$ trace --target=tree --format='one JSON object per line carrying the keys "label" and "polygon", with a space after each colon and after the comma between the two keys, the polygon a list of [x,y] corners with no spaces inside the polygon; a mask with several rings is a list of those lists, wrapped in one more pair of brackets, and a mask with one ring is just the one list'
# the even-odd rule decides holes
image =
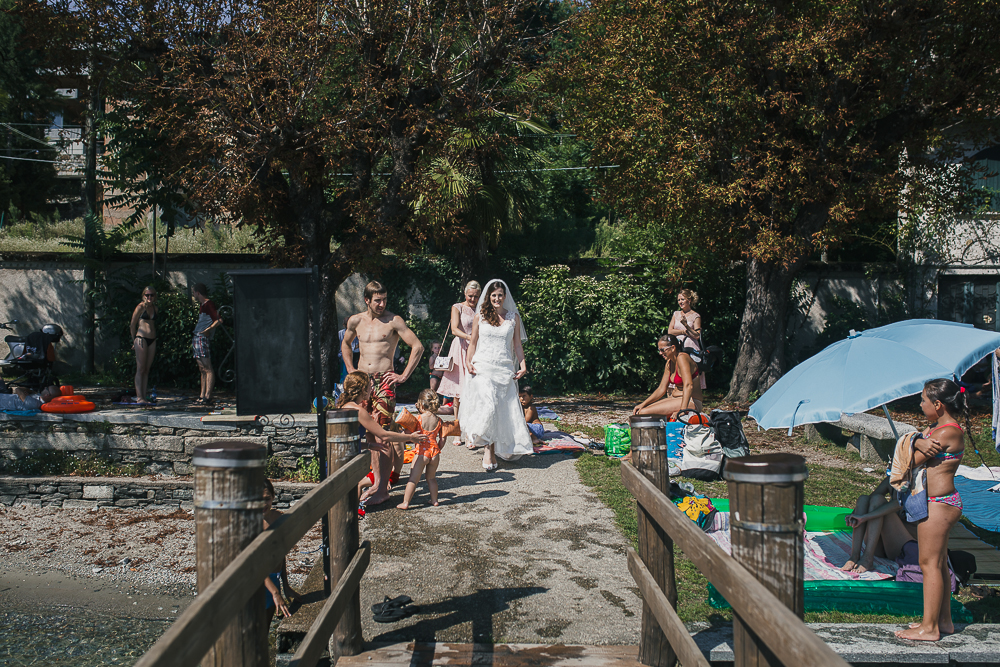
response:
{"label": "tree", "polygon": [[56,97],[54,89],[46,78],[41,53],[25,43],[25,33],[22,19],[14,11],[15,0],[0,0],[0,123],[2,127],[3,144],[0,148],[0,210],[9,215],[15,210],[21,215],[51,210],[49,196],[55,184],[56,176],[55,163],[58,152],[45,140],[45,130],[51,120],[49,115]]}
{"label": "tree", "polygon": [[[334,297],[337,286],[354,270],[379,270],[384,251],[408,252],[430,239],[459,240],[471,233],[456,214],[463,202],[442,196],[437,159],[459,159],[478,170],[483,163],[476,158],[516,139],[497,133],[478,133],[475,147],[456,144],[455,133],[470,132],[499,116],[530,118],[532,90],[525,77],[543,55],[546,31],[535,25],[535,8],[548,0],[411,0],[358,3],[347,0],[260,2],[211,0],[193,4],[163,0],[83,1],[76,3],[106,41],[101,48],[118,59],[112,90],[120,116],[128,118],[149,142],[162,142],[157,171],[161,188],[185,194],[197,213],[257,227],[277,265],[320,266],[324,367],[328,370],[338,327]],[[481,169],[477,183],[489,183],[496,175]]]}
{"label": "tree", "polygon": [[594,161],[621,165],[606,174],[603,195],[639,225],[667,226],[669,243],[663,251],[701,262],[746,262],[747,296],[739,337],[739,355],[727,399],[743,401],[768,388],[783,373],[788,298],[793,279],[812,255],[850,240],[860,227],[895,219],[899,210],[914,220],[930,208],[959,207],[969,202],[955,195],[963,189],[929,187],[924,176],[946,169],[966,146],[991,139],[1000,71],[1000,5],[984,1],[957,3],[946,0],[792,0],[764,4],[730,0],[595,0],[582,9],[576,28],[577,45],[560,70],[577,130],[594,143]]}

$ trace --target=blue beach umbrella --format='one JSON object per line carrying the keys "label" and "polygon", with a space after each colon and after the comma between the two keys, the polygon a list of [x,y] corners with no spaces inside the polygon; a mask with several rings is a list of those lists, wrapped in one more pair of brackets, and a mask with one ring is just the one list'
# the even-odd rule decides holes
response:
{"label": "blue beach umbrella", "polygon": [[790,428],[801,424],[838,421],[842,414],[853,414],[866,411],[896,399],[921,392],[925,382],[937,378],[960,377],[978,361],[1000,346],[1000,333],[976,329],[972,325],[936,320],[919,319],[902,321],[867,331],[855,332],[793,368],[781,378],[750,407],[749,415],[763,428]]}

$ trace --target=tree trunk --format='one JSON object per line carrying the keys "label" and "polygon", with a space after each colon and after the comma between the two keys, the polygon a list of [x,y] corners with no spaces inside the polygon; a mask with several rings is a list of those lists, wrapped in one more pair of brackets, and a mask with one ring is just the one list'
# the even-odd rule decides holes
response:
{"label": "tree trunk", "polygon": [[789,295],[793,279],[800,269],[802,262],[796,262],[788,266],[763,262],[752,257],[747,264],[747,298],[739,336],[738,356],[729,391],[724,401],[744,404],[750,402],[769,388],[785,372],[785,344]]}
{"label": "tree trunk", "polygon": [[[97,115],[101,110],[97,69],[96,49],[92,44],[88,62],[89,68],[88,90],[89,98],[88,110],[85,119],[84,133],[86,140],[85,170],[83,182],[83,194],[85,213],[94,215],[94,225],[103,225],[103,214],[101,205],[98,199],[98,188],[96,167],[98,148],[98,132]],[[94,295],[96,284],[96,276],[93,261],[96,228],[85,224],[83,252],[85,258],[84,281],[85,298],[84,303],[83,341],[84,351],[84,372],[89,374],[95,371],[96,312]]]}
{"label": "tree trunk", "polygon": [[330,252],[332,230],[336,224],[327,208],[323,183],[312,180],[302,168],[288,171],[288,199],[290,211],[302,243],[301,262],[305,269],[316,265],[319,269],[320,339],[321,370],[323,375],[321,384],[324,394],[329,394],[338,378],[337,357],[340,325],[336,305],[336,291],[348,275],[342,267],[346,265]]}

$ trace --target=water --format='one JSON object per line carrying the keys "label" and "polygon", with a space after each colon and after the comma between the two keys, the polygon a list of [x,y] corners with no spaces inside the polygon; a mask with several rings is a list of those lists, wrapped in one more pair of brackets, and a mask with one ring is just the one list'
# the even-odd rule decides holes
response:
{"label": "water", "polygon": [[49,612],[28,613],[14,612],[0,613],[0,667],[39,667],[51,665],[71,665],[75,667],[92,667],[108,665],[133,665],[166,630],[173,620],[153,620],[133,618],[122,618],[79,611],[69,613]]}

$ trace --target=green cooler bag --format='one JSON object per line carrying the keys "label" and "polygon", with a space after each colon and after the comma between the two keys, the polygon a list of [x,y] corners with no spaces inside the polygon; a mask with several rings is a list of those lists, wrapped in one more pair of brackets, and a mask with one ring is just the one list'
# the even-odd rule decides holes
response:
{"label": "green cooler bag", "polygon": [[626,424],[616,423],[605,426],[605,444],[604,446],[605,454],[609,456],[623,456],[629,453],[631,440],[630,435],[630,427]]}

